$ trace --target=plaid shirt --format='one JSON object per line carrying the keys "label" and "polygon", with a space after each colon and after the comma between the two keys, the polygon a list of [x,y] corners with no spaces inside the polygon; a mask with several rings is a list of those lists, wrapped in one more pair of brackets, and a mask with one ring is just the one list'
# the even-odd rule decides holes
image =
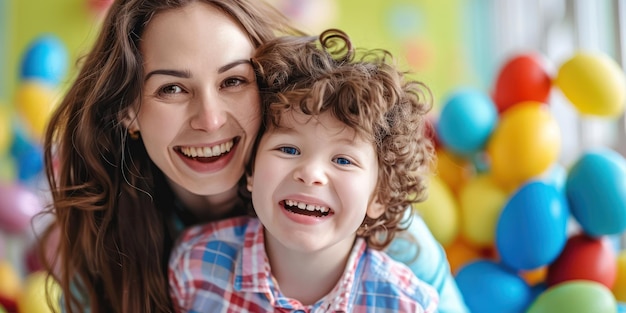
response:
{"label": "plaid shirt", "polygon": [[183,233],[170,258],[169,267],[170,292],[175,306],[178,312],[227,312],[231,313],[254,312],[299,312],[303,313],[334,312],[436,312],[439,297],[433,288],[416,278],[409,268],[391,259],[385,254],[367,247],[363,238],[357,238],[351,252],[343,275],[332,291],[322,299],[312,305],[302,305],[299,301],[285,297],[279,289],[272,275],[265,251],[263,228],[257,218],[240,217],[200,226],[192,227]]}

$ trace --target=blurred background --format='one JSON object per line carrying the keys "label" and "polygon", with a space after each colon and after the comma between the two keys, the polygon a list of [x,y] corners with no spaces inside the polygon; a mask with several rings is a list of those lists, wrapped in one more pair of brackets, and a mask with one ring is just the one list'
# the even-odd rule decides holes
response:
{"label": "blurred background", "polygon": [[[430,87],[435,101],[429,120],[429,133],[437,145],[438,167],[431,180],[429,200],[415,206],[446,251],[455,278],[471,312],[622,312],[621,302],[626,302],[626,256],[624,238],[626,227],[626,134],[624,115],[626,80],[623,69],[626,61],[626,2],[618,0],[273,0],[268,0],[305,30],[316,34],[330,27],[343,28],[360,48],[385,48],[395,55],[401,68]],[[0,312],[50,312],[45,306],[35,306],[33,299],[41,296],[44,285],[33,250],[36,233],[46,221],[31,218],[49,203],[42,167],[41,136],[51,110],[75,76],[81,55],[88,51],[111,0],[0,0]]]}

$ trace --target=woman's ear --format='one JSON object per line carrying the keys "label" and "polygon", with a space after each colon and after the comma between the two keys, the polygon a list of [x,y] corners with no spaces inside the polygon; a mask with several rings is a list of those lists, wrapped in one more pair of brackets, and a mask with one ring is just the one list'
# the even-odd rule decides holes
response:
{"label": "woman's ear", "polygon": [[246,174],[246,178],[247,184],[246,182],[246,187],[249,192],[252,192],[253,186],[253,179],[252,175],[248,174]]}
{"label": "woman's ear", "polygon": [[131,106],[124,110],[119,114],[118,118],[120,121],[128,131],[131,134],[135,134],[140,132],[140,128],[138,123],[137,122],[137,116],[135,108]]}
{"label": "woman's ear", "polygon": [[367,217],[371,219],[376,219],[380,217],[385,211],[386,210],[385,206],[378,201],[378,197],[376,196],[370,203],[366,212]]}

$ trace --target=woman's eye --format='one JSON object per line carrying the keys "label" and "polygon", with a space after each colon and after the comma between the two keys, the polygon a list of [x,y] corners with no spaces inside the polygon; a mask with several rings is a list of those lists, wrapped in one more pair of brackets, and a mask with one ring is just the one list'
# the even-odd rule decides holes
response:
{"label": "woman's eye", "polygon": [[351,165],[352,163],[349,159],[340,157],[336,158],[335,157],[335,162],[340,165]]}
{"label": "woman's eye", "polygon": [[164,94],[173,94],[180,93],[184,90],[179,86],[177,85],[169,85],[162,87],[159,91],[159,93]]}
{"label": "woman's eye", "polygon": [[228,87],[235,87],[240,85],[244,83],[244,80],[243,80],[239,78],[229,78],[225,80],[223,84],[223,87],[227,88]]}
{"label": "woman's eye", "polygon": [[299,155],[299,151],[296,148],[292,147],[280,147],[279,150],[284,153],[292,155]]}

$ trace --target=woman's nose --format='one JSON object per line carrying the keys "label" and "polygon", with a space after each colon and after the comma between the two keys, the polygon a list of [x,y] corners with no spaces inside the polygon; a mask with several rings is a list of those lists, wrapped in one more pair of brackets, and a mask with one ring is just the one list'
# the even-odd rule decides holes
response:
{"label": "woman's nose", "polygon": [[193,108],[193,115],[190,122],[192,128],[194,129],[208,131],[214,131],[220,128],[227,122],[226,104],[220,98],[220,97],[212,93],[206,93],[195,100]]}
{"label": "woman's nose", "polygon": [[328,178],[325,171],[325,167],[319,163],[323,161],[317,160],[309,160],[302,160],[299,165],[294,171],[293,176],[294,179],[308,186],[320,186],[328,184]]}

